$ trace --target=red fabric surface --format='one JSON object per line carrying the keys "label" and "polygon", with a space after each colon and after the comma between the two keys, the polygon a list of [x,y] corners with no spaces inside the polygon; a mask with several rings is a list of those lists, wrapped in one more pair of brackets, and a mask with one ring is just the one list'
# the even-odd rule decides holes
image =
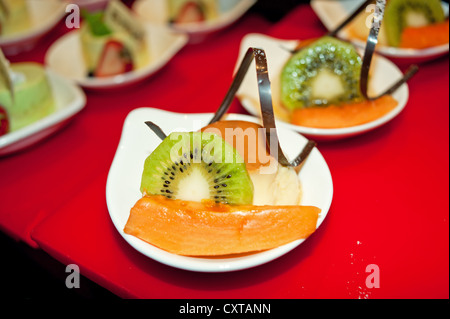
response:
{"label": "red fabric surface", "polygon": [[[282,38],[300,39],[320,36],[325,30],[309,6],[301,6],[274,26],[258,16],[250,14],[231,27],[203,43],[187,46],[158,74],[135,87],[108,93],[87,92],[88,100],[87,107],[70,125],[47,140],[19,154],[0,159],[2,201],[0,215],[0,226],[8,233],[43,249],[65,264],[76,263],[80,268],[81,273],[120,296],[130,298],[449,298],[449,102],[448,56],[422,65],[420,71],[410,82],[410,100],[405,110],[390,123],[372,132],[350,139],[332,142],[320,142],[318,146],[331,170],[335,190],[332,207],[321,228],[299,247],[277,260],[249,270],[218,274],[193,273],[165,266],[142,255],[127,244],[116,231],[109,217],[105,197],[106,177],[119,141],[124,119],[132,109],[145,106],[162,108],[171,111],[197,113],[214,111],[220,103],[230,83],[241,39],[246,33],[259,32]],[[376,264],[380,269],[380,288],[366,288],[366,266]],[[45,49],[57,35],[66,32],[62,26],[34,52],[25,54],[19,58],[42,59]],[[245,113],[236,100],[230,112]]]}

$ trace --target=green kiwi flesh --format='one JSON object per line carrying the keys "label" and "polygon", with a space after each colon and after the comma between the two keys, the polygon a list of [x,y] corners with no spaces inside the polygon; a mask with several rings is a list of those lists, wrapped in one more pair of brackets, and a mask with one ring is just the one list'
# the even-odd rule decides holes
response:
{"label": "green kiwi flesh", "polygon": [[233,205],[251,205],[253,201],[253,184],[243,159],[232,146],[228,144],[220,137],[212,133],[193,132],[189,133],[172,133],[159,145],[145,161],[141,184],[141,193],[151,195],[162,195],[170,199],[177,199],[194,201],[211,200],[215,202]]}
{"label": "green kiwi flesh", "polygon": [[[386,30],[387,39],[390,46],[397,47],[400,45],[403,29],[409,26],[418,26],[443,22],[445,19],[445,14],[441,4],[440,0],[388,0],[385,10],[384,21],[384,26]],[[413,24],[420,24],[418,25],[411,25],[411,17],[409,20],[407,15],[414,15],[415,19],[413,17]],[[416,21],[420,19],[426,21]]]}
{"label": "green kiwi flesh", "polygon": [[281,76],[281,100],[284,106],[290,111],[301,108],[317,106],[326,106],[332,104],[339,104],[354,101],[361,99],[361,95],[359,83],[362,61],[361,57],[353,45],[349,43],[331,37],[325,36],[314,42],[301,50],[292,56],[283,68]]}

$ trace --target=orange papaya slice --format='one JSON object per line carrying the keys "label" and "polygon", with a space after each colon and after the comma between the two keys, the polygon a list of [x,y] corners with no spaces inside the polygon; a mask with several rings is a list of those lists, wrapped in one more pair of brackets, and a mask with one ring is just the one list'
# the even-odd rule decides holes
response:
{"label": "orange papaya slice", "polygon": [[175,254],[190,256],[218,256],[260,251],[274,248],[293,241],[306,238],[315,231],[320,209],[312,206],[235,206],[204,201],[196,202],[168,199],[160,195],[143,197],[134,206],[124,229],[125,233],[134,236],[162,249]]}
{"label": "orange papaya slice", "polygon": [[441,45],[448,44],[449,42],[449,20],[444,21],[446,22],[441,23],[433,24],[421,27],[408,27],[403,30],[402,35],[402,40],[399,47],[404,48],[423,49]]}
{"label": "orange papaya slice", "polygon": [[399,103],[391,96],[384,96],[372,101],[365,100],[361,102],[351,103],[340,105],[332,105],[325,107],[314,107],[298,109],[292,112],[291,123],[300,126],[316,128],[342,128],[360,125],[373,121],[385,115],[394,109]]}

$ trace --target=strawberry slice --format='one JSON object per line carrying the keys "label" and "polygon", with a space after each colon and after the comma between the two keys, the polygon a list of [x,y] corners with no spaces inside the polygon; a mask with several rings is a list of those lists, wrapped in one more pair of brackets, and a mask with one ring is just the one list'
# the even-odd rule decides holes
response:
{"label": "strawberry slice", "polygon": [[4,135],[9,132],[9,121],[7,113],[5,109],[1,106],[0,107],[0,136]]}
{"label": "strawberry slice", "polygon": [[126,47],[121,43],[117,41],[112,40],[107,42],[104,48],[97,67],[94,73],[94,77],[107,77],[125,73],[133,70],[133,65],[131,57]]}
{"label": "strawberry slice", "polygon": [[205,21],[205,16],[203,10],[199,4],[193,1],[188,1],[190,2],[186,2],[184,6],[180,9],[178,16],[174,19],[174,23],[176,24],[193,23]]}

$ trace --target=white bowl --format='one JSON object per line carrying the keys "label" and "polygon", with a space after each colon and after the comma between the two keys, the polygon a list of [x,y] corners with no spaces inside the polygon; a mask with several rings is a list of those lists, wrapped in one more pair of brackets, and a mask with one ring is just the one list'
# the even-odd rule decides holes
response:
{"label": "white bowl", "polygon": [[[294,40],[282,40],[259,34],[249,34],[242,39],[239,57],[235,68],[239,66],[246,52],[249,47],[258,47],[264,49],[267,55],[269,76],[272,84],[272,96],[275,109],[275,115],[277,116],[276,108],[281,109],[280,94],[280,81],[282,69],[291,55],[287,49],[293,50],[300,41]],[[374,121],[361,125],[346,128],[330,129],[313,128],[294,125],[277,118],[277,123],[292,130],[296,131],[308,137],[320,140],[330,140],[344,138],[364,133],[379,127],[393,119],[403,110],[407,103],[409,96],[408,86],[405,84],[392,95],[398,102],[396,108],[384,116]],[[375,95],[384,91],[403,76],[400,70],[391,62],[385,58],[380,56],[375,56],[372,62],[373,70],[370,85],[371,89],[369,93]],[[260,108],[257,81],[254,60],[237,93],[237,96],[241,103],[248,112],[253,115],[260,116]]]}
{"label": "white bowl", "polygon": [[[199,258],[182,256],[170,253],[128,234],[123,231],[129,216],[131,209],[142,196],[139,189],[143,169],[144,161],[162,141],[143,123],[147,120],[151,120],[160,126],[168,134],[175,131],[196,131],[207,124],[212,117],[212,114],[179,114],[151,108],[140,108],[131,112],[127,117],[124,124],[122,136],[108,176],[106,190],[106,198],[110,216],[119,234],[134,248],[146,256],[169,266],[187,270],[203,272],[228,272],[252,267],[266,263],[283,255],[300,245],[305,240],[298,240],[277,248],[244,256],[224,258]],[[333,185],[331,175],[326,162],[318,150],[314,149],[300,171],[299,176],[304,191],[301,205],[312,205],[322,209],[317,225],[318,228],[325,218],[331,205],[333,194]],[[295,132],[285,129],[279,129],[280,144],[288,157],[293,158],[299,153],[307,142],[305,138]],[[243,120],[257,122],[256,118],[245,115],[228,114],[227,120]]]}
{"label": "white bowl", "polygon": [[39,0],[27,0],[26,2],[30,15],[30,26],[27,30],[13,34],[0,36],[0,46],[6,55],[13,55],[32,49],[42,37],[52,29],[61,19],[65,14],[65,8],[68,3],[56,0],[49,0],[45,1]]}
{"label": "white bowl", "polygon": [[55,132],[66,124],[78,113],[83,109],[86,103],[86,97],[83,91],[72,83],[47,69],[46,70],[49,82],[51,86],[53,97],[55,101],[55,111],[47,116],[29,125],[0,137],[0,156],[8,155],[23,149],[37,143]]}
{"label": "white bowl", "polygon": [[[311,6],[327,29],[330,30],[334,29],[342,21],[352,13],[358,7],[362,4],[364,0],[347,1],[343,0],[330,1],[312,0],[311,2]],[[446,54],[449,52],[449,43],[442,45],[425,49],[407,49],[378,45],[376,49],[378,53],[390,58],[401,60],[402,59],[406,59],[408,63],[421,62],[433,59]],[[365,42],[358,39],[351,38],[345,28],[338,34],[341,39],[349,40],[359,47],[364,48],[366,44]],[[449,7],[448,3],[442,1],[442,5],[446,14],[448,15]]]}
{"label": "white bowl", "polygon": [[146,40],[149,45],[149,63],[140,69],[123,74],[105,78],[91,78],[86,74],[88,73],[82,53],[80,38],[80,31],[76,30],[69,32],[54,42],[47,52],[45,58],[46,65],[54,71],[62,76],[72,80],[81,86],[88,89],[112,89],[137,83],[149,77],[165,66],[188,41],[187,36],[180,34],[175,34],[167,28],[145,24],[147,32],[147,36]]}
{"label": "white bowl", "polygon": [[[197,42],[202,40],[207,35],[220,30],[230,25],[240,18],[244,14],[256,3],[256,0],[219,0],[220,14],[216,19],[199,23],[192,23],[181,25],[175,25],[171,26],[174,31],[188,34],[190,36],[191,42]],[[132,7],[133,11],[144,20],[154,24],[163,25],[168,25],[169,15],[165,0],[137,0]]]}

